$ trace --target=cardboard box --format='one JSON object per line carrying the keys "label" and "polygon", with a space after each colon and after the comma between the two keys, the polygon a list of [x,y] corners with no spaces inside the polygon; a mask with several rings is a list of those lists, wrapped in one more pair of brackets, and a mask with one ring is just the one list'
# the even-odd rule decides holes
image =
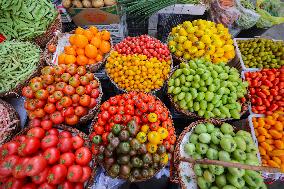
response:
{"label": "cardboard box", "polygon": [[68,9],[68,13],[71,15],[72,19],[76,25],[80,26],[89,25],[111,24],[119,23],[120,21],[119,9],[117,5],[112,6],[99,8],[72,8]]}

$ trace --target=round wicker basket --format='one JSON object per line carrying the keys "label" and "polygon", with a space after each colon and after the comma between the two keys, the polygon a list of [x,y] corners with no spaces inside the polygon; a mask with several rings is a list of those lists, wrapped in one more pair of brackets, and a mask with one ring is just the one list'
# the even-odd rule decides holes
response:
{"label": "round wicker basket", "polygon": [[8,141],[15,135],[19,132],[21,128],[20,123],[20,118],[18,114],[12,105],[11,105],[5,101],[0,99],[0,128],[1,126],[0,133],[0,145],[1,145]]}

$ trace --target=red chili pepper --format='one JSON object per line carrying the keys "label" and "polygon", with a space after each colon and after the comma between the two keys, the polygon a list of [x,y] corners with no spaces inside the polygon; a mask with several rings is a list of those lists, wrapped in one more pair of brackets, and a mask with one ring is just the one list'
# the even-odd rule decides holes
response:
{"label": "red chili pepper", "polygon": [[0,34],[0,43],[4,41],[6,40],[4,39],[6,39],[4,35]]}
{"label": "red chili pepper", "polygon": [[257,95],[258,96],[262,98],[263,99],[265,99],[267,96],[262,92],[260,91],[256,93]]}
{"label": "red chili pepper", "polygon": [[278,93],[276,89],[272,89],[271,88],[270,93],[272,96],[277,96],[278,94]]}
{"label": "red chili pepper", "polygon": [[265,89],[261,91],[267,96],[271,94],[270,93],[269,90]]}
{"label": "red chili pepper", "polygon": [[256,104],[260,106],[263,104],[262,99],[259,97],[257,97],[256,100]]}
{"label": "red chili pepper", "polygon": [[273,98],[277,101],[278,101],[282,99],[282,96],[278,95],[277,96]]}
{"label": "red chili pepper", "polygon": [[250,90],[250,94],[253,95],[255,94],[255,89],[253,88],[248,89]]}
{"label": "red chili pepper", "polygon": [[278,106],[283,107],[284,107],[284,101],[279,101],[277,102]]}
{"label": "red chili pepper", "polygon": [[278,105],[276,104],[272,104],[269,108],[269,110],[273,112],[278,109]]}
{"label": "red chili pepper", "polygon": [[270,101],[266,100],[268,99],[263,99],[263,104],[267,107],[271,106],[270,105]]}
{"label": "red chili pepper", "polygon": [[281,80],[279,78],[275,78],[272,82],[272,84],[276,86],[279,82]]}
{"label": "red chili pepper", "polygon": [[254,87],[256,87],[258,83],[257,80],[252,80],[251,82],[251,86]]}
{"label": "red chili pepper", "polygon": [[270,83],[270,81],[266,79],[266,81],[265,79],[262,83],[267,86],[272,87],[273,85],[271,81]]}
{"label": "red chili pepper", "polygon": [[268,100],[271,102],[273,100],[273,96],[271,95],[267,97],[267,101]]}
{"label": "red chili pepper", "polygon": [[258,113],[258,112],[255,107],[252,107],[252,112],[257,113]]}

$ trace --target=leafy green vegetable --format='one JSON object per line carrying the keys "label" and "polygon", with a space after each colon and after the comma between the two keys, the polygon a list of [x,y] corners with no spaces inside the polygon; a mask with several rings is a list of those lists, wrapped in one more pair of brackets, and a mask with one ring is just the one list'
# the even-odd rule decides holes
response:
{"label": "leafy green vegetable", "polygon": [[26,80],[34,71],[40,63],[40,49],[35,45],[29,42],[7,41],[3,41],[5,42],[0,43],[0,92],[6,92],[16,87],[20,83]]}
{"label": "leafy green vegetable", "polygon": [[56,17],[58,13],[57,12],[55,7],[50,1],[46,0],[38,0],[36,1],[32,0],[0,0],[0,33],[4,34],[4,35],[8,40],[13,39],[27,40],[32,39],[44,33],[48,27]]}

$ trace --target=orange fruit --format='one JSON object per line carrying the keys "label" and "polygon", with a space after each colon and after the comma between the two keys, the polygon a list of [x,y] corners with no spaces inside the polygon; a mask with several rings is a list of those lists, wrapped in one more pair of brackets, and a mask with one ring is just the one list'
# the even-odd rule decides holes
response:
{"label": "orange fruit", "polygon": [[91,40],[92,39],[94,35],[93,34],[90,30],[85,30],[83,33],[84,36],[87,37],[87,38],[90,42]]}
{"label": "orange fruit", "polygon": [[78,35],[75,36],[74,42],[75,46],[77,46],[79,48],[85,48],[85,47],[88,43],[88,38],[86,36],[78,34]]}
{"label": "orange fruit", "polygon": [[69,38],[69,41],[71,45],[74,45],[75,39],[75,35],[71,35]]}
{"label": "orange fruit", "polygon": [[90,43],[96,47],[99,48],[101,43],[101,39],[95,36],[95,37],[92,38]]}
{"label": "orange fruit", "polygon": [[64,61],[65,59],[65,64],[74,64],[76,61],[76,57],[73,55],[66,55]]}
{"label": "orange fruit", "polygon": [[98,50],[97,54],[103,55],[102,51],[99,49]]}
{"label": "orange fruit", "polygon": [[90,26],[89,29],[93,34],[94,36],[98,31],[97,27],[93,26]]}
{"label": "orange fruit", "polygon": [[104,53],[108,53],[110,50],[111,46],[109,42],[107,41],[102,41],[100,46],[100,50]]}
{"label": "orange fruit", "polygon": [[73,55],[76,56],[76,52],[74,48],[71,46],[65,46],[64,49],[65,54],[69,55]]}
{"label": "orange fruit", "polygon": [[83,34],[84,33],[84,29],[80,27],[78,27],[77,29],[76,27],[75,34]]}
{"label": "orange fruit", "polygon": [[96,60],[94,59],[88,59],[88,64],[95,64],[96,62]]}
{"label": "orange fruit", "polygon": [[97,37],[101,39],[101,32],[97,32],[95,35],[95,37]]}
{"label": "orange fruit", "polygon": [[110,32],[106,30],[103,30],[101,33],[101,35],[102,39],[107,41],[110,40],[110,36],[111,36]]}
{"label": "orange fruit", "polygon": [[85,53],[88,58],[94,58],[92,59],[96,58],[97,54],[97,48],[94,46],[90,44],[88,44],[85,48]]}
{"label": "orange fruit", "polygon": [[103,56],[100,54],[98,54],[96,58],[96,61],[99,62],[103,60]]}
{"label": "orange fruit", "polygon": [[85,50],[81,48],[77,48],[76,51],[77,55],[85,55]]}
{"label": "orange fruit", "polygon": [[58,64],[65,64],[65,58],[66,54],[62,53],[58,56]]}
{"label": "orange fruit", "polygon": [[88,64],[88,60],[89,61],[87,57],[83,55],[78,55],[76,60],[78,65],[82,65],[81,66]]}

